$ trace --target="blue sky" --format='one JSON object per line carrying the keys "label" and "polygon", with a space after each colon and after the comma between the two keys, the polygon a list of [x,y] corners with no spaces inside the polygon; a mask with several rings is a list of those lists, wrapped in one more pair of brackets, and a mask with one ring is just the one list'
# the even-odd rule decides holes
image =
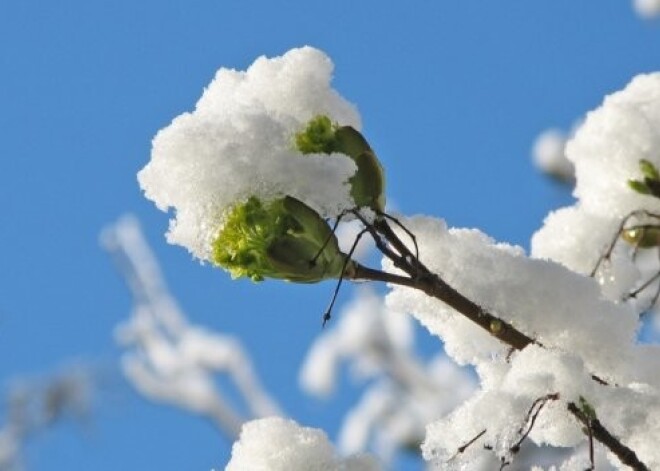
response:
{"label": "blue sky", "polygon": [[549,126],[569,128],[578,117],[599,104],[605,94],[621,88],[636,74],[660,69],[660,24],[636,17],[628,0],[480,2],[475,1],[347,2],[196,0],[191,2],[3,0],[0,6],[0,116],[0,194],[5,220],[0,226],[1,293],[0,306],[0,378],[4,383],[19,375],[39,376],[77,359],[95,366],[104,378],[90,424],[86,428],[64,425],[33,440],[27,450],[26,463],[32,470],[89,469],[158,469],[162,471],[223,468],[231,446],[206,422],[181,411],[143,401],[122,382],[116,366],[120,352],[111,338],[114,326],[129,315],[131,297],[98,242],[99,230],[127,211],[138,215],[164,269],[170,286],[193,322],[239,336],[250,351],[267,387],[299,421],[335,432],[355,389],[344,381],[348,394],[327,403],[308,399],[297,390],[297,368],[319,329],[319,318],[333,288],[329,283],[306,287],[276,283],[233,282],[222,272],[192,261],[186,251],[163,240],[168,218],[142,197],[134,175],[149,159],[151,137],[177,115],[191,108],[220,65],[243,69],[259,55],[279,55],[293,47],[309,44],[326,51],[336,63],[334,87],[360,108],[366,134],[387,170],[388,196],[405,214],[422,213],[445,217],[450,225],[480,228],[497,239],[525,246],[549,210],[569,203],[570,193],[541,177],[528,159],[534,136]]}

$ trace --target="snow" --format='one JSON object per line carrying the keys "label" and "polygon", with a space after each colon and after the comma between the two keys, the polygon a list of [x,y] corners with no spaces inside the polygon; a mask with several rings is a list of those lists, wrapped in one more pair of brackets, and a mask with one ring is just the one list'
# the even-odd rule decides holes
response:
{"label": "snow", "polygon": [[[628,184],[628,180],[641,180],[640,160],[645,159],[656,166],[660,166],[660,73],[638,75],[625,88],[606,97],[602,105],[588,114],[584,122],[566,146],[567,157],[575,164],[577,182],[574,194],[578,200],[573,206],[555,211],[547,217],[542,228],[532,238],[532,253],[533,257],[554,260],[579,273],[590,274],[617,236],[620,225],[625,218],[635,211],[660,212],[660,198],[633,191]],[[610,262],[602,264],[595,277],[601,282],[605,296],[619,302],[627,293],[647,279],[658,269],[657,264],[648,266],[646,270],[632,259],[632,247],[621,241],[616,244]],[[645,223],[658,224],[658,219],[637,216],[630,219],[628,226]],[[648,299],[652,294],[643,292],[635,306],[645,306],[644,296]]]}
{"label": "snow", "polygon": [[286,195],[294,196],[319,212],[324,217],[338,215],[342,210],[353,207],[348,180],[357,168],[349,157],[339,154],[319,154],[303,155],[295,149],[294,135],[303,130],[308,121],[320,114],[326,115],[339,124],[360,128],[360,118],[356,109],[331,87],[333,63],[322,51],[304,46],[272,59],[258,58],[245,72],[221,68],[196,104],[195,110],[178,116],[154,138],[150,162],[139,172],[138,179],[146,197],[151,200],[164,212],[174,208],[175,218],[171,220],[168,239],[172,243],[184,246],[196,257],[202,260],[211,260],[211,243],[221,228],[223,217],[229,208],[251,196],[269,200]]}
{"label": "snow", "polygon": [[660,167],[660,73],[638,75],[624,89],[606,97],[601,107],[588,114],[584,123],[566,147],[567,158],[575,164],[577,182],[574,194],[586,212],[609,217],[622,218],[634,210],[644,209],[654,212],[660,212],[660,199],[637,193],[628,188],[628,179],[640,177],[639,164],[640,159],[645,159]]}
{"label": "snow", "polygon": [[274,417],[247,422],[241,432],[240,440],[235,443],[232,449],[232,457],[225,471],[375,471],[379,469],[376,460],[367,455],[355,455],[344,459],[337,456],[332,445],[322,430],[299,426],[295,421]]}

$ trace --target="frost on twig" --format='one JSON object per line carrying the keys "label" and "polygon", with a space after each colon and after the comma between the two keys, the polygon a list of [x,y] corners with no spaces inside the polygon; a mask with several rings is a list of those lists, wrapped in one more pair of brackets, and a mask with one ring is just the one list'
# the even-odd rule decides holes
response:
{"label": "frost on twig", "polygon": [[[127,350],[122,360],[124,373],[136,388],[148,398],[178,406],[209,418],[231,439],[237,438],[242,423],[250,418],[281,414],[278,405],[266,392],[258,379],[248,356],[238,340],[231,336],[215,333],[190,324],[167,288],[158,265],[140,230],[137,220],[131,216],[125,216],[102,233],[102,245],[111,253],[131,290],[135,302],[132,318],[117,329],[117,339]],[[219,388],[215,379],[217,375],[226,375],[236,387],[245,403],[246,415],[236,410]]]}

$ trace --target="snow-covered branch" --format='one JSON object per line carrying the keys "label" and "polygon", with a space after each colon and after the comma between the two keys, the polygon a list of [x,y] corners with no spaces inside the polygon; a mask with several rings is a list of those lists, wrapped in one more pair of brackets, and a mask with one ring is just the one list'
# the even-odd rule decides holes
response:
{"label": "snow-covered branch", "polygon": [[[660,109],[660,73],[639,76],[624,90],[607,98],[603,106],[590,114],[565,148],[565,154],[575,166],[577,204],[550,217],[535,238],[532,259],[521,248],[497,243],[478,230],[450,229],[442,220],[430,217],[394,218],[385,212],[385,177],[375,152],[359,130],[358,112],[330,87],[332,63],[321,51],[306,47],[273,59],[259,58],[245,73],[221,69],[192,112],[181,116],[155,138],[151,161],[138,175],[146,195],[162,209],[176,208],[168,239],[189,249],[195,256],[255,281],[273,278],[308,284],[326,279],[363,280],[388,282],[387,309],[411,314],[442,340],[447,354],[460,364],[475,366],[481,388],[449,415],[429,425],[422,448],[425,458],[436,465],[469,466],[475,463],[477,450],[486,446],[506,466],[527,440],[559,447],[576,447],[596,440],[608,450],[614,464],[644,469],[660,468],[659,426],[648,418],[660,415],[660,387],[656,347],[638,345],[640,286],[651,287],[631,253],[660,246]],[[341,251],[335,232],[344,219],[357,219],[363,226],[355,238],[370,237],[384,257],[380,270],[355,261],[352,249]],[[391,378],[406,382],[408,373],[425,371],[387,360]],[[317,359],[328,371],[337,359],[328,353],[330,339]],[[371,401],[364,411],[385,410],[387,401]],[[476,436],[482,446],[462,447]],[[591,277],[595,265],[604,260],[606,266]],[[647,215],[624,227],[621,220]],[[328,384],[310,382],[325,390]]]}
{"label": "snow-covered branch", "polygon": [[[280,409],[260,383],[249,358],[238,340],[232,336],[215,333],[190,324],[167,288],[157,263],[141,232],[137,220],[131,216],[125,216],[102,233],[102,243],[115,259],[133,294],[135,304],[132,318],[117,329],[117,340],[129,350],[123,357],[124,373],[137,389],[148,397],[175,405],[212,419],[223,432],[233,439],[237,438],[242,424],[250,418],[281,414]],[[247,416],[240,412],[225,398],[214,378],[224,374],[234,383],[245,402]]]}

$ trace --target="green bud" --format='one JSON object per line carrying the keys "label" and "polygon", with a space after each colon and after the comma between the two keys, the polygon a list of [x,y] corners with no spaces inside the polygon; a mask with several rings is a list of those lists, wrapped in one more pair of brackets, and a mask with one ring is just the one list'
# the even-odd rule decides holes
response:
{"label": "green bud", "polygon": [[660,198],[660,173],[653,163],[642,158],[639,162],[639,166],[640,170],[644,176],[643,181],[632,179],[628,181],[629,187],[638,193],[653,196]]}
{"label": "green bud", "polygon": [[503,327],[503,323],[499,319],[495,319],[490,322],[490,326],[489,326],[491,333],[495,335],[499,335],[502,331]]}
{"label": "green bud", "polygon": [[639,167],[644,176],[649,179],[654,180],[660,180],[660,174],[657,169],[653,163],[645,159],[641,159],[639,162]]}
{"label": "green bud", "polygon": [[644,225],[641,225],[621,230],[621,238],[631,245],[641,248],[651,248],[660,246],[660,227]]}
{"label": "green bud", "polygon": [[592,421],[597,419],[596,411],[592,405],[581,395],[579,398],[579,410],[583,413],[585,417]]}
{"label": "green bud", "polygon": [[646,183],[638,180],[629,179],[631,180],[628,180],[628,185],[630,188],[638,193],[643,194],[651,194],[651,192]]}
{"label": "green bud", "polygon": [[296,148],[304,154],[319,153],[331,154],[334,148],[335,133],[336,127],[327,116],[321,115],[314,118],[308,123],[306,128],[295,136]]}
{"label": "green bud", "polygon": [[383,212],[385,204],[385,181],[383,169],[375,154],[362,134],[350,126],[340,126],[333,124],[327,116],[317,116],[310,121],[305,129],[301,133],[297,134],[295,139],[297,149],[304,154],[317,153],[329,154],[335,152],[342,153],[348,156],[356,163],[357,171],[349,181],[351,185],[351,195],[357,207],[369,207]]}
{"label": "green bud", "polygon": [[337,129],[336,134],[336,151],[346,154],[356,162],[357,172],[349,181],[352,185],[351,194],[357,207],[369,207],[383,212],[385,205],[385,179],[383,169],[377,157],[361,133],[348,125]]}
{"label": "green bud", "polygon": [[287,196],[265,204],[253,196],[244,203],[237,204],[228,213],[223,227],[213,243],[213,263],[224,268],[231,273],[233,278],[248,277],[255,281],[261,281],[266,278],[274,278],[303,283],[312,283],[341,276],[346,256],[339,249],[338,242],[327,223],[312,209],[293,197]]}

